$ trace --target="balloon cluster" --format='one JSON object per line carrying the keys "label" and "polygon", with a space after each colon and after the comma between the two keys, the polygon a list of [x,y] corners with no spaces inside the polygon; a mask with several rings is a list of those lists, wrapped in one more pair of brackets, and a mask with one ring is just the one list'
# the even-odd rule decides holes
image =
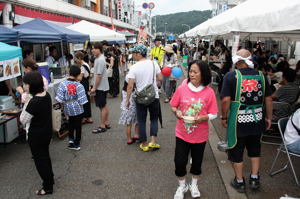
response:
{"label": "balloon cluster", "polygon": [[183,73],[181,69],[182,68],[176,67],[171,67],[173,68],[169,67],[164,67],[162,70],[162,74],[166,77],[170,76],[172,74],[175,78],[179,78],[181,77]]}

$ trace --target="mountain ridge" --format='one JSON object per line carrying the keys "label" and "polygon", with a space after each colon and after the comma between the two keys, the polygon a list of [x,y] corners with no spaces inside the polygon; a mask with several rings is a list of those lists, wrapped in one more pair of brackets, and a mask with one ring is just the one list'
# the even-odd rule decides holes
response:
{"label": "mountain ridge", "polygon": [[183,33],[189,30],[190,29],[186,26],[181,25],[183,24],[187,24],[186,25],[190,26],[191,29],[196,26],[210,18],[211,18],[211,10],[197,11],[199,10],[192,10],[194,11],[185,12],[181,12],[163,15],[157,15],[152,18],[152,23],[155,24],[155,19],[156,17],[156,22],[157,28],[156,32],[160,32],[164,33],[165,31],[165,23],[167,23],[166,28],[166,32],[169,33],[177,34],[178,35]]}

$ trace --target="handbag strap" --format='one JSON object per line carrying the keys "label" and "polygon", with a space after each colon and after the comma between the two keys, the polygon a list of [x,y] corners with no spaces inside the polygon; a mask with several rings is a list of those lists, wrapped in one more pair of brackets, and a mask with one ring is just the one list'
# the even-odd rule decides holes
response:
{"label": "handbag strap", "polygon": [[152,60],[153,68],[153,83],[151,84],[154,84],[155,70],[154,60],[153,62]]}

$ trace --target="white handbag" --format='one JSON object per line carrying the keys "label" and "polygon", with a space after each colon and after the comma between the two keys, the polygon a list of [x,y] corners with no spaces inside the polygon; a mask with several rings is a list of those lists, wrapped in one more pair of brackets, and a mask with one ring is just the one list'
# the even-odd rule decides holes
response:
{"label": "white handbag", "polygon": [[61,116],[62,112],[61,114],[61,109],[56,110],[52,109],[52,119],[53,131],[55,132],[59,132],[59,131],[61,128],[61,122],[62,118]]}
{"label": "white handbag", "polygon": [[109,66],[107,70],[107,75],[108,77],[112,77],[113,73],[113,71],[112,67]]}

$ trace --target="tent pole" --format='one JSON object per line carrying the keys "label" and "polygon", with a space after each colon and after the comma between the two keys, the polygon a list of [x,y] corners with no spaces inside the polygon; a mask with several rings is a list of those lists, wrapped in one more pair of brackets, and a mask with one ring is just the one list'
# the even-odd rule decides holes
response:
{"label": "tent pole", "polygon": [[65,56],[64,55],[63,46],[63,42],[62,41],[60,42],[61,46],[61,55],[62,53],[61,57]]}
{"label": "tent pole", "polygon": [[210,59],[211,49],[211,45],[212,35],[209,40],[209,44],[208,53],[208,66],[210,63]]}
{"label": "tent pole", "polygon": [[199,41],[200,43],[199,39],[200,41],[199,36],[197,36],[197,40],[196,44],[197,42],[196,52],[195,52],[197,56],[199,48]]}

